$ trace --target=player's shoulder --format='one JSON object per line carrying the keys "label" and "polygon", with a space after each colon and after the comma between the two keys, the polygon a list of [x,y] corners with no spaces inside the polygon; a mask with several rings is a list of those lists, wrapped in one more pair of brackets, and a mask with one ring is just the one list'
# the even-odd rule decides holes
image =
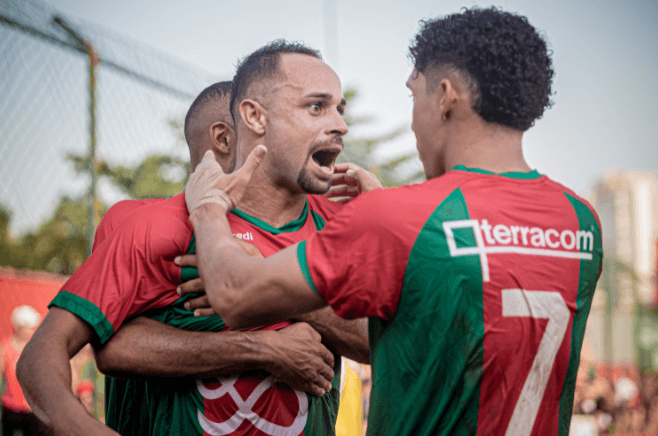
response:
{"label": "player's shoulder", "polygon": [[116,212],[119,213],[123,210],[128,213],[124,220],[120,223],[121,227],[137,229],[145,229],[165,231],[169,230],[174,231],[180,228],[189,226],[189,216],[184,198],[184,194],[180,194],[173,197],[165,199],[147,200],[136,200],[142,204],[135,203],[124,205]]}
{"label": "player's shoulder", "polygon": [[581,204],[587,208],[594,217],[599,224],[600,228],[600,221],[598,215],[595,210],[593,206],[587,200],[576,193],[571,189],[560,183],[552,179],[547,177],[547,182],[556,190],[566,195],[570,198]]}

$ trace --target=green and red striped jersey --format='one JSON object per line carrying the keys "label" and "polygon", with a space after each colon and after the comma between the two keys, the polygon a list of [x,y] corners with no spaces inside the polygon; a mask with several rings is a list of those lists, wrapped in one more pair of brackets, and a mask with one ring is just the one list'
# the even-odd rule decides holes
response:
{"label": "green and red striped jersey", "polygon": [[[142,314],[183,329],[209,331],[221,331],[227,329],[219,316],[195,318],[193,312],[183,309],[184,300],[193,296],[181,298],[175,292],[176,285],[199,276],[196,268],[180,268],[173,264],[174,257],[183,253],[195,253],[194,236],[183,194],[166,200],[141,202],[131,201],[123,202],[108,212],[106,221],[99,228],[92,255],[71,277],[51,304],[70,311],[92,325],[98,343],[105,344],[126,319]],[[275,435],[288,436],[333,434],[338,408],[338,382],[340,378],[340,358],[336,358],[334,390],[319,399],[276,382],[271,375],[263,371],[250,371],[235,376],[197,382],[190,378],[143,382],[113,383],[108,387],[109,403],[119,410],[108,412],[108,423],[122,434],[185,435]],[[237,210],[227,216],[235,236],[255,245],[266,257],[319,231],[341,206],[322,197],[308,196],[306,206],[298,219],[278,229]],[[279,329],[292,324],[284,321],[266,329]]]}
{"label": "green and red striped jersey", "polygon": [[597,215],[588,203],[563,186],[536,172],[496,174],[460,166],[440,177],[421,184],[370,192],[349,203],[322,231],[298,246],[299,263],[309,283],[342,317],[369,317],[373,380],[368,427],[369,435],[446,435],[568,436],[576,376],[585,326],[602,263],[601,233]]}

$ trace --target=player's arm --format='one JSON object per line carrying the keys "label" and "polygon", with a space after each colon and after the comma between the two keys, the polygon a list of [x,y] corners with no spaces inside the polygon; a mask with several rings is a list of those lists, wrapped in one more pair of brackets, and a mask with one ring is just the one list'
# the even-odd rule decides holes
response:
{"label": "player's arm", "polygon": [[102,373],[118,377],[172,377],[191,376],[198,378],[225,376],[253,369],[262,369],[274,374],[277,379],[294,388],[319,396],[329,391],[333,377],[333,355],[320,341],[320,335],[307,324],[303,323],[276,331],[241,332],[237,331],[217,332],[185,331],[145,317],[137,317],[121,327],[108,343],[96,352],[97,366]]}
{"label": "player's arm", "polygon": [[[330,307],[325,308],[295,317],[292,321],[299,321],[308,323],[322,336],[322,340],[331,350],[340,355],[361,363],[369,363],[370,358],[368,336],[368,325],[366,317],[353,320],[346,320],[337,316]],[[195,316],[206,316],[215,314],[210,305],[201,279],[195,279],[179,285],[178,291],[180,295],[202,292],[201,296],[188,300],[186,308],[195,312]],[[197,268],[198,255],[190,254],[177,257],[175,261],[178,266],[189,266]],[[264,258],[254,246],[236,238],[239,245],[249,253],[252,258]]]}
{"label": "player's arm", "polygon": [[331,307],[325,307],[296,317],[293,320],[306,322],[316,329],[321,335],[324,342],[334,351],[340,355],[346,357],[359,363],[370,364],[370,354],[368,326],[368,322],[367,318],[360,318],[352,320],[347,320],[337,316]]}
{"label": "player's arm", "polygon": [[43,421],[52,427],[57,435],[116,435],[118,434],[91,416],[71,390],[72,381],[70,359],[92,338],[93,330],[86,322],[66,310],[56,307],[52,307],[22,353],[17,365],[17,376],[27,400],[34,413]]}

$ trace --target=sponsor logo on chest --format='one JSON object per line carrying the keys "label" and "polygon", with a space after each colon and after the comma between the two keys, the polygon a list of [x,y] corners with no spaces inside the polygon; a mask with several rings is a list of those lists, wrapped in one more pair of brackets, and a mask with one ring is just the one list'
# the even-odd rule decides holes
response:
{"label": "sponsor logo on chest", "polygon": [[[480,255],[484,281],[489,282],[488,255],[494,254],[509,253],[591,260],[594,243],[594,233],[588,230],[576,229],[564,229],[560,231],[550,228],[497,224],[491,224],[485,219],[480,221],[476,220],[466,220],[446,221],[442,223],[451,257]],[[457,246],[455,235],[456,229],[472,229],[475,240],[475,246]]]}
{"label": "sponsor logo on chest", "polygon": [[243,233],[233,233],[234,236],[239,239],[247,241],[252,241],[254,240],[253,233],[251,232],[245,232]]}

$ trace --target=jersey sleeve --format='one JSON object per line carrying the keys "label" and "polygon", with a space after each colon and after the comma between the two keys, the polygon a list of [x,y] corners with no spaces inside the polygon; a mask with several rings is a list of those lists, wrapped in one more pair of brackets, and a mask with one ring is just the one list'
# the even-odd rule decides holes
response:
{"label": "jersey sleeve", "polygon": [[401,210],[386,192],[392,190],[377,190],[360,196],[342,208],[341,212],[331,218],[324,230],[298,245],[298,260],[303,273],[312,288],[324,297],[338,315],[345,318],[366,317],[378,317],[388,321],[393,319],[399,302],[407,260],[413,243],[413,234],[401,222]]}
{"label": "jersey sleeve", "polygon": [[174,290],[180,282],[180,269],[173,264],[174,257],[185,252],[191,233],[190,224],[174,217],[164,220],[161,214],[132,213],[115,228],[65,284],[49,306],[55,306],[68,310],[86,321],[93,329],[101,344],[105,343],[127,318],[159,303],[165,304],[178,298]]}

